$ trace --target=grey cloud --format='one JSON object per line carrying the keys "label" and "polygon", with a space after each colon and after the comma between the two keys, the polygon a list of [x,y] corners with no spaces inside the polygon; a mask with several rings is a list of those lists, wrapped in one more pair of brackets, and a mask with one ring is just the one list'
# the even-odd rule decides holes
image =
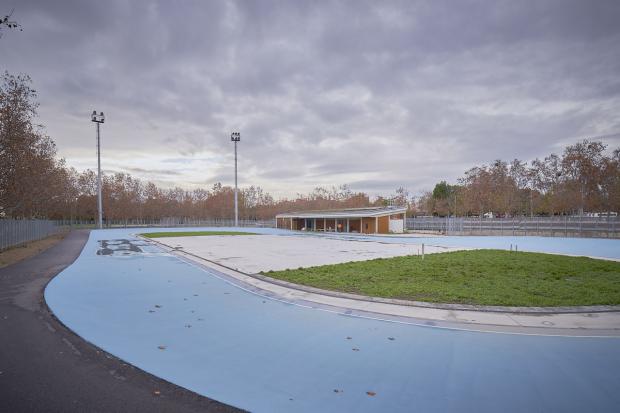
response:
{"label": "grey cloud", "polygon": [[182,173],[176,170],[166,169],[148,169],[144,168],[124,166],[123,170],[133,173],[143,175],[179,175]]}
{"label": "grey cloud", "polygon": [[[228,134],[235,128],[242,132],[239,156],[246,184],[256,183],[273,192],[293,194],[320,184],[335,185],[334,179],[345,179],[359,190],[379,192],[405,185],[414,192],[431,186],[440,179],[455,180],[467,167],[495,159],[532,158],[546,155],[561,142],[620,131],[620,48],[620,3],[612,0],[515,1],[356,1],[328,2],[238,1],[173,3],[161,1],[20,1],[10,5],[25,31],[6,34],[0,41],[0,49],[7,71],[30,73],[40,94],[42,120],[61,150],[75,155],[92,149],[92,129],[87,114],[94,108],[105,111],[109,119],[104,126],[105,155],[122,160],[123,169],[141,177],[170,169],[170,163],[184,167],[180,175],[156,176],[167,185],[192,185],[205,179],[231,181],[232,149]],[[161,167],[145,160],[151,157],[159,160]],[[74,155],[75,165],[86,163]]]}

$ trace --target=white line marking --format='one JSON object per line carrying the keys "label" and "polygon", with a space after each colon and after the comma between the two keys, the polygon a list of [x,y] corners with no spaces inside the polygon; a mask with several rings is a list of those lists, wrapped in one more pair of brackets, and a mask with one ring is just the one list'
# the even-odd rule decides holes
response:
{"label": "white line marking", "polygon": [[[551,337],[582,338],[605,338],[618,339],[618,336],[590,335],[551,334],[547,334],[486,330],[471,328],[463,328],[446,326],[430,325],[424,323],[412,322],[382,318],[336,311],[324,308],[305,305],[286,300],[265,295],[255,291],[250,290],[228,279],[222,277],[214,273],[203,266],[188,259],[175,254],[171,254],[181,261],[187,264],[200,269],[204,272],[242,290],[263,298],[299,307],[317,310],[340,315],[372,320],[430,328],[460,331],[512,335]],[[526,328],[536,328],[534,327],[523,327]]]}

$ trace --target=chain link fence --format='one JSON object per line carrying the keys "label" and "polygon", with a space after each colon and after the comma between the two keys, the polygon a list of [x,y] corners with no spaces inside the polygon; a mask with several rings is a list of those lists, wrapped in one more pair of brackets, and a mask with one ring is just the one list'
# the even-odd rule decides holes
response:
{"label": "chain link fence", "polygon": [[620,238],[620,219],[616,217],[599,217],[559,216],[557,217],[524,217],[502,218],[456,217],[422,217],[408,218],[406,225],[408,230],[418,232],[439,233],[449,235],[501,235],[583,237]]}

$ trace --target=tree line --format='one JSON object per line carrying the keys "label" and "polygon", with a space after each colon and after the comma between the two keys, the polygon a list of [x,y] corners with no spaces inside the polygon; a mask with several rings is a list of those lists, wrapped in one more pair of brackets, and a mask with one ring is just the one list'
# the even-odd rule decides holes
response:
{"label": "tree line", "polygon": [[[620,211],[620,147],[609,152],[601,142],[584,140],[566,148],[560,156],[554,154],[528,163],[516,159],[511,162],[498,160],[490,164],[471,168],[453,185],[443,181],[420,197],[411,197],[405,187],[398,188],[393,195],[372,200],[366,193],[352,191],[346,184],[329,188],[318,187],[308,194],[297,194],[296,198],[276,200],[259,186],[241,187],[239,195],[240,219],[272,219],[277,213],[290,211],[390,205],[406,205],[415,215],[478,215],[490,212],[505,216],[574,214],[591,211]],[[26,75],[12,75],[5,72],[0,85],[0,218],[34,218],[90,220],[96,216],[97,180],[93,170],[79,172],[58,158],[55,143],[37,122],[37,93],[31,86],[31,79]],[[232,219],[234,192],[232,187],[216,183],[212,187],[189,190],[181,188],[161,188],[151,182],[145,182],[126,173],[104,174],[102,187],[104,220],[160,219],[167,217],[198,219]]]}
{"label": "tree line", "polygon": [[443,181],[437,184],[432,192],[428,192],[418,199],[416,205],[418,214],[446,216],[466,216],[492,213],[496,216],[561,215],[578,215],[595,212],[620,212],[620,147],[607,152],[608,146],[600,142],[586,139],[566,147],[561,155],[552,154],[542,159],[535,159],[529,163],[516,159],[510,162],[497,160],[488,165],[477,166],[467,170],[454,186]]}

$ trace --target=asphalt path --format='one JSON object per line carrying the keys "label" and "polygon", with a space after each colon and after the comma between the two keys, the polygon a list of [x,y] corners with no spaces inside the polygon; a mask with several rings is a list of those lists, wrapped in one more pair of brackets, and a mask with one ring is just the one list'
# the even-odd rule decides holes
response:
{"label": "asphalt path", "polygon": [[0,412],[231,412],[239,410],[189,391],[151,375],[124,362],[90,344],[71,332],[50,313],[43,300],[43,291],[48,281],[73,262],[79,255],[88,238],[88,231],[73,231],[60,243],[36,256],[10,266],[0,269]]}

